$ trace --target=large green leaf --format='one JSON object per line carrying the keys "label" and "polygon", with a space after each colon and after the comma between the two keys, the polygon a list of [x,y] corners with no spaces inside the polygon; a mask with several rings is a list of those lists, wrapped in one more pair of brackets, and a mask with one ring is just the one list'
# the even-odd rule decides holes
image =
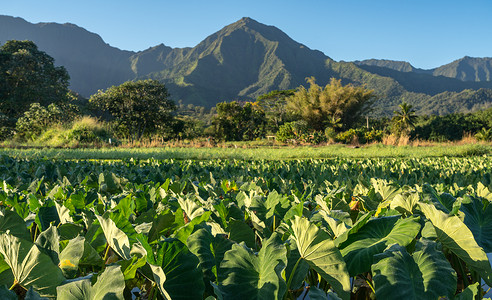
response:
{"label": "large green leaf", "polygon": [[460,293],[453,299],[457,300],[465,300],[476,299],[475,297],[477,296],[479,289],[479,284],[478,282],[470,285]]}
{"label": "large green leaf", "polygon": [[340,244],[340,250],[347,264],[347,266],[351,277],[369,271],[373,262],[373,257],[375,254],[382,253],[387,246],[391,244],[398,244],[402,246],[406,246],[411,243],[420,231],[420,224],[417,222],[419,217],[414,217],[403,219],[398,216],[396,216],[373,219],[368,222],[354,234],[349,235],[346,241]]}
{"label": "large green leaf", "polygon": [[124,278],[119,266],[115,265],[116,266],[109,266],[97,277],[97,281],[92,286],[90,277],[68,282],[58,287],[57,286],[58,300],[96,300],[119,299],[124,299],[123,292],[125,285]]}
{"label": "large green leaf", "polygon": [[482,247],[486,253],[492,252],[492,207],[487,200],[471,196],[465,196],[462,202],[461,210],[465,213],[464,219],[463,221],[472,233],[478,245]]}
{"label": "large green leaf", "polygon": [[132,245],[136,242],[136,237],[137,233],[129,221],[121,214],[111,214],[107,212],[102,216],[96,216],[100,224],[109,245],[119,256],[128,261],[131,257],[131,249]]}
{"label": "large green leaf", "polygon": [[425,240],[422,242],[417,243],[417,250],[411,255],[407,252],[405,248],[396,244],[391,245],[385,252],[374,256],[374,264],[372,265],[373,279],[375,284],[376,296],[379,299],[439,299],[439,297],[446,297],[451,300],[456,290],[457,282],[457,275],[442,252],[438,250],[435,242]]}
{"label": "large green leaf", "polygon": [[0,232],[5,232],[9,230],[11,235],[27,240],[31,240],[30,232],[27,230],[25,221],[14,211],[6,210],[4,211],[0,210]]}
{"label": "large green leaf", "polygon": [[0,299],[7,300],[18,300],[18,298],[16,294],[12,291],[8,289],[5,285],[1,285],[3,286],[0,286]]}
{"label": "large green leaf", "polygon": [[54,264],[59,264],[59,235],[56,227],[50,224],[49,228],[39,234],[39,235],[35,242],[39,249],[40,250],[51,258]]}
{"label": "large green leaf", "polygon": [[49,256],[40,251],[37,245],[25,240],[18,238],[7,233],[2,233],[0,236],[0,252],[3,256],[5,261],[10,267],[16,281],[26,289],[31,287],[43,297],[54,297],[56,294],[56,286],[60,285],[65,279],[59,267],[55,265]]}
{"label": "large green leaf", "polygon": [[219,284],[223,278],[222,272],[220,268],[220,264],[223,259],[225,252],[231,249],[233,242],[220,235],[214,237],[208,229],[204,228],[200,228],[188,237],[187,243],[189,250],[199,258],[200,264],[203,274],[203,279],[205,284],[206,290],[209,295],[213,295],[214,290],[210,283],[217,281]]}
{"label": "large green leaf", "polygon": [[86,241],[84,237],[79,236],[69,241],[67,245],[60,254],[59,257],[60,262],[59,265],[65,277],[70,278],[74,278],[77,274],[78,268],[81,264],[93,266],[101,266],[105,263],[103,260],[91,245]]}
{"label": "large green leaf", "polygon": [[[162,284],[163,289],[169,294],[172,299],[202,299],[204,292],[204,285],[201,268],[199,266],[199,259],[192,253],[188,250],[187,246],[177,239],[166,239],[162,244],[155,257],[154,265],[153,269],[154,273],[158,275]],[[162,274],[156,266],[162,270]]]}
{"label": "large green leaf", "polygon": [[225,273],[225,278],[220,286],[223,299],[279,299],[283,297],[286,291],[286,284],[281,274],[286,265],[287,260],[286,255],[286,249],[278,235],[275,232],[269,239],[264,241],[263,245],[257,256],[243,244],[234,244],[231,250],[227,251],[221,264],[221,268],[223,268]]}
{"label": "large green leaf", "polygon": [[338,295],[343,299],[350,299],[350,278],[348,273],[346,264],[339,250],[331,239],[329,235],[310,222],[305,218],[296,216],[292,221],[291,230],[292,237],[295,241],[301,258],[307,261],[311,268],[315,270],[329,283],[330,283]]}
{"label": "large green leaf", "polygon": [[394,243],[398,244],[402,246],[406,246],[411,243],[419,232],[421,227],[418,222],[418,217],[413,217],[402,219],[398,216],[393,216],[389,217],[383,217],[370,220],[361,228],[355,233],[348,236],[347,240],[339,245],[342,254],[349,270],[350,276],[354,276],[369,271],[373,262],[373,257],[375,254],[382,253],[387,246]]}
{"label": "large green leaf", "polygon": [[435,208],[432,204],[420,203],[420,208],[427,218],[431,221],[435,228],[438,240],[448,249],[465,262],[468,267],[478,272],[487,284],[490,286],[492,285],[492,270],[489,261],[485,252],[477,243],[474,238],[472,233],[464,223],[456,216],[450,216],[443,212]]}

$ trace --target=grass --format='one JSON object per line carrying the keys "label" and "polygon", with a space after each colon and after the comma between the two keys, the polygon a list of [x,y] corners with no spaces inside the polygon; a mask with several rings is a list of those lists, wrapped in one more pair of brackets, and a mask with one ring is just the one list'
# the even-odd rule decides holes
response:
{"label": "grass", "polygon": [[391,146],[379,144],[374,144],[358,148],[341,145],[333,145],[318,147],[307,146],[289,147],[277,147],[237,148],[233,146],[226,148],[221,147],[205,148],[164,147],[156,148],[104,148],[94,149],[90,148],[64,149],[45,148],[41,149],[12,149],[4,148],[0,149],[0,155],[6,155],[18,158],[77,159],[92,159],[117,160],[133,158],[138,159],[175,159],[179,160],[190,159],[198,160],[221,159],[256,160],[277,160],[338,158],[409,158],[442,157],[492,156],[492,145],[480,144],[469,144],[465,145],[447,144],[421,147],[411,146]]}

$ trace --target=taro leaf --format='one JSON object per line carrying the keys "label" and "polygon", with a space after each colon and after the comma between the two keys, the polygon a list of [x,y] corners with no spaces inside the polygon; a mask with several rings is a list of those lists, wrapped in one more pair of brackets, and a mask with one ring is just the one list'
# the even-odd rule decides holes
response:
{"label": "taro leaf", "polygon": [[70,211],[66,206],[62,205],[61,205],[57,202],[55,202],[55,207],[57,211],[60,221],[63,224],[69,222],[73,222],[73,218],[70,215]]}
{"label": "taro leaf", "polygon": [[95,300],[118,299],[124,299],[123,292],[125,285],[124,278],[119,265],[113,265],[108,267],[97,277],[97,281],[92,286],[90,277],[85,277],[78,280],[70,281],[58,287],[57,286],[58,300]]}
{"label": "taro leaf", "polygon": [[34,291],[32,287],[30,287],[27,291],[24,300],[48,300],[48,298],[42,297],[41,298],[40,294],[35,291]]}
{"label": "taro leaf", "polygon": [[207,294],[213,295],[214,291],[213,287],[210,284],[210,282],[216,282],[220,283],[223,279],[223,272],[220,268],[220,264],[223,259],[225,252],[231,249],[233,242],[220,235],[214,237],[207,228],[200,228],[188,237],[187,244],[190,251],[198,257],[203,274],[203,278]]}
{"label": "taro leaf", "polygon": [[8,210],[0,211],[0,233],[7,232],[5,231],[9,230],[11,235],[30,241],[31,239],[31,235],[27,229],[25,221],[15,212]]}
{"label": "taro leaf", "polygon": [[57,265],[59,262],[59,237],[58,232],[56,227],[50,225],[50,227],[44,231],[40,233],[38,237],[35,242],[38,247],[40,251],[47,255],[52,259],[53,263]]}
{"label": "taro leaf", "polygon": [[340,252],[327,233],[320,229],[315,225],[310,223],[308,219],[296,216],[292,221],[291,230],[292,237],[295,241],[300,255],[314,270],[332,286],[337,294],[343,299],[350,299],[350,280],[346,264]]}
{"label": "taro leaf", "polygon": [[338,248],[338,245],[347,240],[348,236],[355,233],[365,225],[375,213],[375,211],[371,211],[367,213],[358,218],[358,219],[354,225],[349,229],[345,231],[339,236],[336,237],[334,241],[335,244]]}
{"label": "taro leaf", "polygon": [[459,202],[457,202],[455,197],[447,193],[443,193],[439,194],[433,187],[425,183],[422,187],[424,201],[429,200],[439,209],[449,214],[455,214],[459,209]]}
{"label": "taro leaf", "polygon": [[245,242],[248,247],[252,248],[256,248],[255,239],[255,235],[254,231],[250,228],[248,224],[241,220],[231,220],[228,227],[229,229],[229,238],[234,241],[238,243],[243,242]]}
{"label": "taro leaf", "polygon": [[123,273],[125,282],[127,280],[129,280],[135,278],[137,269],[144,266],[147,263],[146,256],[137,255],[133,255],[130,260],[121,260],[116,263],[121,266],[121,270]]}
{"label": "taro leaf", "polygon": [[398,244],[402,246],[406,246],[412,242],[419,232],[421,227],[418,221],[419,217],[411,217],[401,220],[399,216],[393,216],[389,217],[383,217],[370,220],[361,228],[355,233],[348,236],[347,240],[339,245],[341,252],[349,270],[350,276],[355,276],[362,273],[370,271],[371,266],[373,262],[373,257],[375,254],[382,253],[387,246],[394,243]]}
{"label": "taro leaf", "polygon": [[[303,259],[299,260],[301,257],[297,248],[296,243],[290,243],[290,250],[287,255],[287,265],[285,271],[285,278],[290,279],[292,275],[291,283],[289,289],[293,290],[301,288],[303,284],[307,274],[309,270],[309,264]],[[295,274],[292,274],[293,270]],[[294,266],[296,268],[294,271]]]}
{"label": "taro leaf", "polygon": [[149,264],[151,268],[154,280],[158,288],[165,300],[171,300],[171,298],[164,286],[164,284],[166,281],[166,276],[161,266],[158,266],[151,263],[149,263]]}
{"label": "taro leaf", "polygon": [[105,236],[108,243],[113,250],[121,257],[126,260],[129,260],[131,257],[130,253],[131,247],[136,241],[136,237],[137,233],[129,221],[121,214],[111,214],[107,212],[102,216],[96,216],[100,224]]}
{"label": "taro leaf", "polygon": [[433,224],[437,235],[437,239],[441,242],[443,246],[447,248],[465,262],[468,267],[478,272],[484,280],[489,286],[492,286],[492,270],[487,256],[483,249],[478,245],[474,238],[472,233],[464,223],[456,216],[450,216],[434,207],[433,205],[424,203],[419,203],[420,209]]}
{"label": "taro leaf", "polygon": [[56,227],[60,222],[60,219],[56,208],[54,205],[47,202],[44,206],[40,207],[36,217],[37,222],[40,227],[42,231],[46,230],[51,224],[53,221]]}
{"label": "taro leaf", "polygon": [[18,300],[18,298],[16,294],[12,291],[8,289],[5,285],[0,285],[0,299],[7,300]]}
{"label": "taro leaf", "polygon": [[286,265],[287,260],[286,255],[286,248],[283,244],[278,234],[274,233],[268,240],[264,240],[263,246],[257,256],[242,244],[234,244],[231,249],[225,253],[221,266],[224,270],[225,274],[225,278],[219,288],[224,299],[279,299],[283,297],[286,291],[286,284],[281,274]]}
{"label": "taro leaf", "polygon": [[164,213],[162,213],[158,215],[154,218],[152,226],[148,234],[148,242],[150,243],[154,241],[159,239],[162,236],[166,235],[167,231],[172,229],[175,219],[174,215],[171,211],[167,211]]}
{"label": "taro leaf", "polygon": [[[192,253],[188,250],[187,246],[177,239],[166,239],[157,253],[155,257],[155,264],[152,268],[154,273],[154,278],[158,269],[154,267],[157,266],[164,272],[158,276],[165,281],[158,285],[162,286],[161,292],[166,291],[172,299],[202,299],[204,292],[204,284],[202,276],[202,272],[199,266],[199,259]],[[164,278],[161,277],[164,273]]]}
{"label": "taro leaf", "polygon": [[492,252],[492,205],[489,204],[487,200],[483,199],[486,201],[486,208],[481,198],[470,196],[465,196],[462,202],[461,211],[465,213],[465,216],[463,221],[472,233],[478,245],[482,247],[486,253]]}
{"label": "taro leaf", "polygon": [[70,240],[74,238],[83,233],[84,229],[85,228],[81,225],[70,223],[63,223],[65,224],[61,224],[58,228],[58,230],[60,237],[60,241],[66,240]]}
{"label": "taro leaf", "polygon": [[414,212],[413,211],[414,207],[419,203],[420,197],[418,193],[414,192],[407,192],[396,195],[391,202],[390,207],[391,209],[395,209],[401,213],[406,213],[410,215]]}
{"label": "taro leaf", "polygon": [[11,269],[15,279],[19,284],[27,289],[32,286],[42,297],[54,297],[56,294],[56,286],[60,285],[65,279],[60,269],[53,262],[50,257],[39,250],[38,246],[30,242],[2,232],[0,235],[0,252]]}
{"label": "taro leaf", "polygon": [[60,261],[59,266],[63,273],[66,278],[74,278],[77,274],[79,264],[80,265],[100,266],[104,265],[104,262],[95,249],[86,241],[84,237],[79,236],[69,241],[67,245],[60,254],[59,257]]}
{"label": "taro leaf", "polygon": [[5,285],[10,287],[14,283],[14,279],[11,268],[10,267],[0,255],[0,286]]}
{"label": "taro leaf", "polygon": [[342,300],[337,295],[331,292],[328,292],[328,294],[324,291],[323,290],[318,288],[315,286],[310,286],[308,294],[309,299],[314,300]]}
{"label": "taro leaf", "polygon": [[194,230],[196,225],[200,224],[200,223],[208,221],[212,212],[211,211],[207,211],[202,215],[198,216],[193,219],[187,224],[183,226],[176,230],[173,236],[178,239],[184,243],[186,243],[187,239],[192,233]]}
{"label": "taro leaf", "polygon": [[478,188],[474,189],[477,196],[487,199],[488,201],[492,201],[492,193],[482,182],[478,182],[477,187]]}
{"label": "taro leaf", "polygon": [[178,202],[181,208],[186,215],[189,220],[190,221],[194,219],[203,215],[206,211],[203,207],[199,205],[190,199],[186,199],[181,197],[178,197]]}
{"label": "taro leaf", "polygon": [[376,298],[381,299],[439,299],[441,298],[452,299],[456,290],[457,282],[457,277],[456,273],[447,260],[443,253],[437,249],[437,243],[430,241],[425,240],[417,243],[417,250],[411,256],[402,245],[394,244],[389,246],[384,253],[375,255],[374,262],[372,266],[373,278],[375,284]]}
{"label": "taro leaf", "polygon": [[454,300],[463,300],[476,299],[475,297],[477,296],[479,289],[479,283],[477,282],[475,283],[470,285],[460,293],[459,294],[455,296]]}
{"label": "taro leaf", "polygon": [[388,205],[395,196],[401,193],[401,189],[398,184],[394,183],[388,183],[386,180],[382,179],[371,178],[371,183],[377,196],[378,196],[382,206],[384,207]]}

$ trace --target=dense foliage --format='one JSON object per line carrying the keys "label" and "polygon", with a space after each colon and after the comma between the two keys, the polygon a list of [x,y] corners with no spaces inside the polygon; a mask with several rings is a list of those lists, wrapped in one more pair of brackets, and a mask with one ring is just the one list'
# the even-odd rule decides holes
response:
{"label": "dense foliage", "polygon": [[78,299],[111,297],[117,299],[132,298],[213,299],[272,299],[305,297],[331,299],[369,298],[386,299],[467,299],[482,294],[480,279],[490,286],[492,282],[492,271],[486,253],[492,252],[490,235],[481,233],[490,231],[490,202],[492,198],[492,163],[487,157],[461,159],[317,160],[293,161],[133,161],[104,163],[96,161],[17,160],[4,156],[0,160],[2,186],[0,192],[0,294],[8,299],[39,294],[49,298]]}
{"label": "dense foliage", "polygon": [[18,118],[29,108],[32,103],[39,103],[43,106],[47,106],[52,103],[57,103],[66,101],[68,92],[69,76],[64,67],[55,67],[54,63],[54,59],[42,51],[38,50],[37,46],[32,41],[8,41],[0,47],[0,112],[14,118]]}
{"label": "dense foliage", "polygon": [[175,104],[171,99],[166,87],[160,82],[153,80],[140,80],[138,81],[128,81],[118,86],[114,86],[104,91],[100,91],[96,94],[92,95],[89,101],[92,105],[110,114],[117,125],[119,130],[123,131],[128,137],[138,140],[147,134],[154,133],[159,129],[166,130],[172,122],[173,118],[171,114],[176,108]]}
{"label": "dense foliage", "polygon": [[220,140],[234,141],[247,140],[253,140],[256,138],[265,136],[265,129],[266,119],[263,111],[254,106],[256,105],[249,102],[243,105],[235,101],[231,102],[226,102],[218,103],[216,107],[217,115],[214,117],[213,122],[215,137]]}
{"label": "dense foliage", "polygon": [[369,106],[369,101],[373,100],[374,96],[374,91],[368,90],[362,87],[357,87],[350,85],[343,86],[341,80],[337,80],[332,78],[331,82],[324,87],[319,86],[315,82],[315,77],[306,79],[311,86],[307,89],[302,86],[291,96],[287,100],[287,108],[302,119],[307,122],[308,126],[315,130],[324,130],[334,120],[339,119],[343,127],[347,129],[366,112]]}

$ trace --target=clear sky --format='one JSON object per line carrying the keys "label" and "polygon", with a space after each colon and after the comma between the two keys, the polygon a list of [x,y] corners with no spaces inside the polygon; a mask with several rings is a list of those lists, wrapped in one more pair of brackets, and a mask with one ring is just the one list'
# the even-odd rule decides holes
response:
{"label": "clear sky", "polygon": [[466,55],[474,57],[492,57],[492,0],[371,0],[252,0],[246,1],[224,0],[188,0],[184,1],[152,0],[12,0],[0,0],[0,14],[21,17],[32,23],[42,22],[73,23],[98,34],[109,44],[121,49],[139,51],[161,43],[173,47],[193,47],[209,35],[244,17],[250,17],[264,24],[276,26],[295,40],[313,49],[320,50],[333,59],[349,61],[376,58],[408,61],[417,68],[433,68],[450,62]]}

